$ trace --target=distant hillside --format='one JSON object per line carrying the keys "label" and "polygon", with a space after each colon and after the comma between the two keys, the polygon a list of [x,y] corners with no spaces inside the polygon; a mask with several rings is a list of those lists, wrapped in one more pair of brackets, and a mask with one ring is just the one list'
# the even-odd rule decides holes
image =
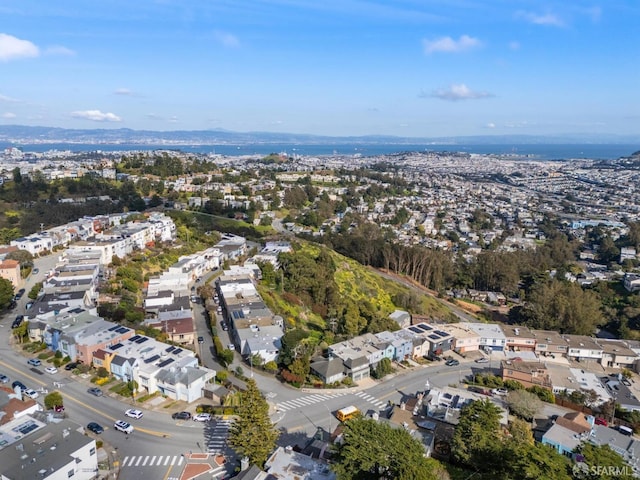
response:
{"label": "distant hillside", "polygon": [[384,135],[373,135],[338,137],[307,134],[260,132],[236,132],[219,129],[209,130],[186,130],[168,131],[134,130],[125,128],[113,129],[67,129],[54,127],[7,125],[0,127],[0,142],[18,144],[41,143],[123,144],[203,145],[286,144],[316,145],[329,144],[333,145],[350,144],[398,144],[468,144],[483,145],[520,144],[627,144],[640,143],[640,135],[622,135],[602,134],[596,135],[576,134],[540,135],[495,135],[439,137],[403,137]]}

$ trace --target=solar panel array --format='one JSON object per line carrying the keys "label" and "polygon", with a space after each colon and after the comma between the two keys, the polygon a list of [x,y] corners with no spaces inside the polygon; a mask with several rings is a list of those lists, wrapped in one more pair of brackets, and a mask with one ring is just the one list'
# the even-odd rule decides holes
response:
{"label": "solar panel array", "polygon": [[175,361],[171,358],[168,359],[164,360],[160,363],[157,366],[161,368],[166,366]]}

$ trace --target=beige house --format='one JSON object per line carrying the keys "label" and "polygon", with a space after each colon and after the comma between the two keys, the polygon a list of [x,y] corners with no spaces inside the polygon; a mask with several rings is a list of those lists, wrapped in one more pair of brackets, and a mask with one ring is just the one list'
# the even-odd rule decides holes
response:
{"label": "beige house", "polygon": [[635,367],[638,357],[634,351],[630,349],[628,345],[624,342],[619,340],[610,340],[598,339],[598,343],[603,349],[601,364],[604,367],[636,369],[633,367]]}
{"label": "beige house", "polygon": [[527,388],[534,386],[539,386],[552,389],[552,385],[549,373],[544,363],[540,362],[510,361],[501,361],[501,367],[502,377],[503,381],[510,380],[514,380],[519,382]]}
{"label": "beige house", "polygon": [[473,351],[478,351],[480,348],[480,335],[461,322],[456,324],[448,324],[439,326],[440,329],[449,333],[454,337],[453,346],[454,351],[461,354]]}
{"label": "beige house", "polygon": [[6,259],[0,262],[0,277],[10,281],[14,288],[19,288],[21,280],[20,273],[20,264],[17,260]]}
{"label": "beige house", "polygon": [[506,350],[515,352],[520,351],[534,351],[536,346],[536,339],[529,328],[523,326],[501,325],[506,338]]}

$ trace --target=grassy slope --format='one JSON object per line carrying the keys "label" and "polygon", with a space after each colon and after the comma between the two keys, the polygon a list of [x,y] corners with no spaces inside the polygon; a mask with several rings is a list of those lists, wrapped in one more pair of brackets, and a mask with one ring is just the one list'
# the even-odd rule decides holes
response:
{"label": "grassy slope", "polygon": [[[383,277],[353,260],[332,251],[329,252],[337,267],[334,276],[340,295],[359,303],[367,300],[376,310],[385,315],[389,315],[397,308],[391,300],[396,294],[409,291],[408,287]],[[326,321],[303,305],[295,305],[288,302],[277,292],[267,287],[260,286],[259,290],[269,308],[281,315],[292,325],[308,328],[312,330],[323,330],[327,328]],[[442,319],[451,318],[452,312],[434,298],[425,294],[419,294],[420,310],[411,313],[427,315]],[[303,243],[301,253],[313,257],[318,255],[320,248],[316,245],[308,243]]]}

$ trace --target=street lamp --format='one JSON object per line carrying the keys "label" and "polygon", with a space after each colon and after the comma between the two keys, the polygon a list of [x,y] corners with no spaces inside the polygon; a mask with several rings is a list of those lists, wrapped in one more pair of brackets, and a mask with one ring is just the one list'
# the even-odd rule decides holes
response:
{"label": "street lamp", "polygon": [[330,441],[332,431],[331,428],[331,420],[332,416],[328,406],[326,404],[324,405],[327,410],[328,414],[328,433],[329,439]]}

